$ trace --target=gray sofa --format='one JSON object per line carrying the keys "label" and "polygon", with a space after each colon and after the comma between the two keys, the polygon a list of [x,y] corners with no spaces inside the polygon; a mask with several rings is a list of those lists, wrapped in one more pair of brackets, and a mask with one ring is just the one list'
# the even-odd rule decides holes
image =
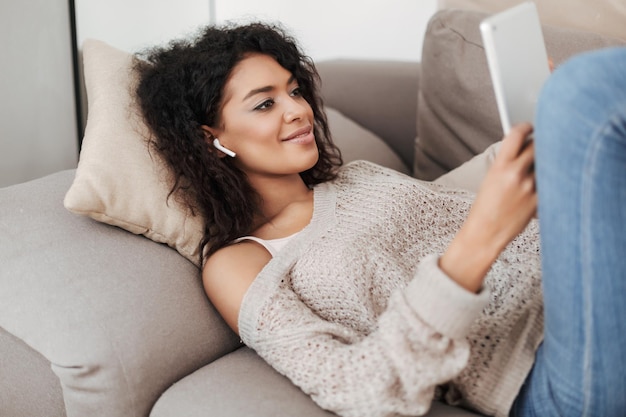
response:
{"label": "gray sofa", "polygon": [[[0,190],[0,417],[66,417],[297,416],[317,417],[335,415],[318,408],[311,399],[263,362],[252,350],[241,345],[204,296],[197,267],[170,247],[66,210],[62,201],[74,178],[74,169]],[[475,12],[451,10],[438,13],[430,22],[421,63],[341,60],[319,63],[326,106],[332,109],[331,126],[348,159],[365,158],[432,180],[457,167],[439,181],[474,188],[486,163],[484,150],[500,138],[498,119],[476,23],[485,15]],[[587,32],[555,27],[544,27],[548,50],[557,65],[573,53],[624,42]],[[427,416],[471,416],[471,412],[436,403]],[[376,146],[359,147],[358,135],[368,135]]]}

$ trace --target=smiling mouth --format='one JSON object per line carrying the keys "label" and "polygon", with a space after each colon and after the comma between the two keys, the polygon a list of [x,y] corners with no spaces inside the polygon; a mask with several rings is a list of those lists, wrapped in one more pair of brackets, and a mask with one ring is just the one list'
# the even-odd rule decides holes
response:
{"label": "smiling mouth", "polygon": [[294,132],[286,138],[282,140],[284,141],[299,140],[308,138],[308,136],[312,134],[312,130],[310,126],[307,126],[307,127],[299,129]]}

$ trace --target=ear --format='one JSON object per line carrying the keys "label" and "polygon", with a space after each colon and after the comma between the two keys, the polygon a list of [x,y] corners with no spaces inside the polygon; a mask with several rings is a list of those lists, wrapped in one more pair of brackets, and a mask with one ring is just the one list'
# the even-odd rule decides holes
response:
{"label": "ear", "polygon": [[220,159],[226,156],[235,157],[236,153],[228,149],[221,145],[217,135],[218,130],[210,127],[206,125],[201,125],[202,130],[203,130],[205,135],[205,139],[210,145],[210,149],[216,152],[217,155]]}
{"label": "ear", "polygon": [[213,144],[214,139],[217,137],[216,130],[206,125],[201,125],[201,127],[204,133],[205,137],[205,141],[210,145],[209,148],[212,151],[216,153],[218,157],[222,158],[226,156],[225,154],[221,152],[216,149],[215,148]]}
{"label": "ear", "polygon": [[218,137],[217,130],[206,125],[201,125],[201,127],[205,135],[205,140],[210,143],[212,142],[215,137]]}

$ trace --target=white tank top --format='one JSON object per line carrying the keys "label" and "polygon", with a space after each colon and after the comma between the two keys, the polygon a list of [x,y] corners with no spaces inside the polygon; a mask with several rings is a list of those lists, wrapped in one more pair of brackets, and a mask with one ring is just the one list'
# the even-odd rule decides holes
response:
{"label": "white tank top", "polygon": [[293,234],[282,238],[265,240],[254,236],[246,236],[236,239],[234,243],[240,242],[245,240],[249,240],[254,241],[262,245],[271,255],[273,257],[295,237],[301,232],[297,232]]}

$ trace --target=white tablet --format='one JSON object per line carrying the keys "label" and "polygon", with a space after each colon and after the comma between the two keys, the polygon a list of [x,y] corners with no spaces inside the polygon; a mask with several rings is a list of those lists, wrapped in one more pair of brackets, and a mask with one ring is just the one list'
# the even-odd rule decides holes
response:
{"label": "white tablet", "polygon": [[512,125],[523,122],[533,122],[535,107],[541,87],[550,74],[550,68],[542,32],[535,4],[531,2],[526,2],[486,18],[481,22],[480,27],[491,78],[493,82],[498,109],[504,134],[508,133]]}

